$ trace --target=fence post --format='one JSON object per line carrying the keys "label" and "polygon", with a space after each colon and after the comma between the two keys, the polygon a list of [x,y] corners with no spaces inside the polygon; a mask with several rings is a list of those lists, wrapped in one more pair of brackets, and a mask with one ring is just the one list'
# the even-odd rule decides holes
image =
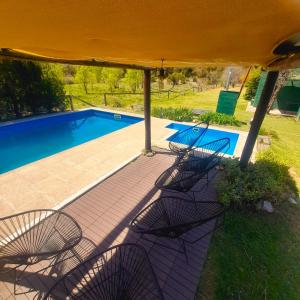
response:
{"label": "fence post", "polygon": [[69,99],[70,105],[71,110],[74,111],[74,108],[72,95],[69,95]]}
{"label": "fence post", "polygon": [[103,102],[104,106],[107,106],[106,93],[104,93],[103,96]]}

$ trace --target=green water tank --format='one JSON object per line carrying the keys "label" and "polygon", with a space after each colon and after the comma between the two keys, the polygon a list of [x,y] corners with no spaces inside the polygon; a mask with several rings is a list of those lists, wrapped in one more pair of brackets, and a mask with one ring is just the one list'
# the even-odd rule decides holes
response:
{"label": "green water tank", "polygon": [[235,110],[237,102],[239,96],[239,92],[233,91],[228,91],[222,90],[219,95],[218,103],[216,112],[225,114],[230,115],[234,115]]}

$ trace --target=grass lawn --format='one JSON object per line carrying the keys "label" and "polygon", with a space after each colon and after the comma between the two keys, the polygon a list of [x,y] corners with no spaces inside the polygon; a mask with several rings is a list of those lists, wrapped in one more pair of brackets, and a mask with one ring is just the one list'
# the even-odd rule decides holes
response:
{"label": "grass lawn", "polygon": [[227,213],[224,227],[219,231],[215,233],[210,247],[209,254],[199,287],[198,298],[203,300],[210,299],[241,299],[245,300],[262,299],[300,299],[300,208],[286,202],[273,214],[269,214],[231,211]]}

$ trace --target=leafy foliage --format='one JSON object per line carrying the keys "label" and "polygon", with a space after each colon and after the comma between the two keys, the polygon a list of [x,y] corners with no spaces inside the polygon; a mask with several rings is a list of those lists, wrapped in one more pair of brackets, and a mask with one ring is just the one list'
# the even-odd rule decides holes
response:
{"label": "leafy foliage", "polygon": [[11,61],[4,61],[0,63],[0,99],[2,110],[2,115],[7,117],[13,113],[17,118],[31,113],[45,112],[49,112],[53,110],[65,110],[65,96],[62,82],[58,78],[52,71],[39,64],[31,62]]}
{"label": "leafy foliage", "polygon": [[191,109],[185,108],[171,108],[173,107],[166,108],[158,107],[154,107],[152,110],[152,116],[160,118],[163,118],[178,121],[183,121],[188,122],[193,120],[193,114]]}
{"label": "leafy foliage", "polygon": [[228,206],[239,208],[245,207],[254,208],[257,203],[261,200],[268,200],[275,204],[277,204],[287,199],[292,194],[297,193],[297,188],[295,183],[289,173],[288,166],[279,161],[271,150],[266,150],[260,154],[256,162],[254,163],[250,163],[247,168],[243,169],[240,168],[238,159],[229,159],[224,162],[224,173],[218,185],[218,192],[221,201]]}
{"label": "leafy foliage", "polygon": [[255,97],[259,82],[260,78],[261,72],[260,68],[255,68],[250,72],[249,77],[245,85],[246,89],[244,97],[246,100],[250,101]]}
{"label": "leafy foliage", "polygon": [[127,70],[123,79],[123,81],[130,89],[134,94],[138,88],[142,86],[143,76],[143,75],[142,71],[138,70],[129,70],[131,69]]}
{"label": "leafy foliage", "polygon": [[216,86],[223,83],[222,74],[223,76],[224,68],[220,67],[207,67],[205,68],[195,68],[193,72],[193,75],[194,79],[197,78],[204,78],[206,79],[208,84],[211,85]]}
{"label": "leafy foliage", "polygon": [[180,84],[178,83],[180,82],[185,83],[185,75],[183,73],[179,72],[175,72],[177,71],[170,73],[168,76],[168,80],[174,85]]}
{"label": "leafy foliage", "polygon": [[109,101],[108,100],[108,105],[115,108],[119,108],[124,106],[124,105],[121,100],[120,98],[115,97],[111,97]]}
{"label": "leafy foliage", "polygon": [[107,85],[111,93],[113,90],[119,87],[120,80],[121,80],[124,75],[124,71],[123,69],[111,68],[103,68],[102,75],[103,80]]}
{"label": "leafy foliage", "polygon": [[82,66],[78,66],[76,72],[75,78],[75,82],[80,83],[82,84],[86,94],[88,94],[88,89],[89,85],[91,85],[97,82],[97,78],[95,72],[94,73],[95,68],[93,67]]}
{"label": "leafy foliage", "polygon": [[198,117],[199,121],[208,122],[211,124],[226,125],[237,126],[241,126],[242,123],[233,116],[230,116],[225,114],[214,112],[210,112],[203,114]]}

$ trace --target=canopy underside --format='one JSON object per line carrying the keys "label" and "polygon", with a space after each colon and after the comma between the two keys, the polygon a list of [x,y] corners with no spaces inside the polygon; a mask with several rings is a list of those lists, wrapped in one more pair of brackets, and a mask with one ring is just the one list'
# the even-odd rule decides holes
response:
{"label": "canopy underside", "polygon": [[[229,1],[219,0],[167,0],[163,1],[147,0],[87,0],[83,1],[65,0],[29,0],[2,0],[0,10],[0,48],[6,48],[35,55],[67,61],[100,61],[149,67],[160,67],[162,57],[164,61],[164,66],[185,67],[193,67],[201,65],[248,65],[259,64],[276,68],[278,56],[272,54],[275,47],[290,36],[300,32],[300,0],[233,0]],[[295,56],[287,59],[281,59],[278,68],[289,65],[300,66],[300,60]]]}

